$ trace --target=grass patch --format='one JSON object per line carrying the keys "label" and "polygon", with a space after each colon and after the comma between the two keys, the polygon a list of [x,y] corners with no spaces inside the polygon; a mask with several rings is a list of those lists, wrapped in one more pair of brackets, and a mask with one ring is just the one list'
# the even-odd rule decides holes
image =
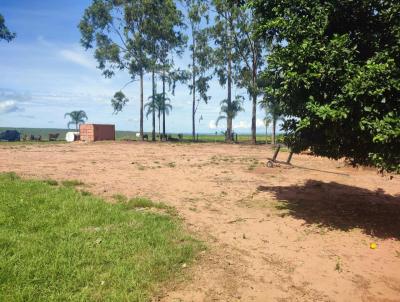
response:
{"label": "grass patch", "polygon": [[58,181],[49,179],[47,180],[43,180],[44,183],[49,185],[52,186],[56,186],[58,185]]}
{"label": "grass patch", "polygon": [[62,181],[61,184],[66,187],[74,187],[84,185],[84,183],[78,180],[64,180],[66,181]]}
{"label": "grass patch", "polygon": [[114,194],[112,197],[115,201],[120,203],[127,202],[128,198],[124,195],[120,194]]}
{"label": "grass patch", "polygon": [[154,202],[149,199],[143,198],[133,198],[126,202],[125,205],[128,209],[141,208],[149,208],[166,209],[169,207],[163,203],[158,202]]}
{"label": "grass patch", "polygon": [[22,180],[12,173],[0,175],[0,301],[149,301],[160,283],[181,276],[182,265],[188,263],[202,246],[183,231],[178,220],[173,217],[145,211],[132,211],[131,206],[141,204],[150,204],[150,202],[131,201],[126,204],[110,204],[97,197],[80,193],[71,187],[61,186],[56,187],[40,181]]}
{"label": "grass patch", "polygon": [[88,191],[84,190],[80,190],[79,192],[80,192],[82,196],[92,196],[92,193]]}

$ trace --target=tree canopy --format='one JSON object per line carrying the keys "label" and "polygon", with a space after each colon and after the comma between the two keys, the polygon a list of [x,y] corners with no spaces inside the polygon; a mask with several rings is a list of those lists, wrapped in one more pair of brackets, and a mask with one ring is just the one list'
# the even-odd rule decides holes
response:
{"label": "tree canopy", "polygon": [[266,84],[265,93],[277,99],[282,105],[283,114],[287,117],[283,127],[287,134],[288,141],[295,152],[311,149],[315,154],[337,159],[345,156],[354,164],[374,165],[384,170],[400,172],[400,2],[393,0],[345,0],[341,1],[327,0],[322,1],[304,0],[253,0],[248,3],[255,9],[258,34],[273,44],[268,57],[268,65],[263,74]]}
{"label": "tree canopy", "polygon": [[70,119],[70,120],[67,125],[69,129],[70,125],[75,125],[77,131],[80,124],[84,124],[87,120],[88,118],[86,112],[82,110],[76,110],[78,111],[74,111],[67,113],[65,113],[64,118],[69,117]]}
{"label": "tree canopy", "polygon": [[0,41],[3,40],[9,42],[15,38],[16,36],[16,34],[10,31],[5,24],[5,20],[3,16],[0,13]]}

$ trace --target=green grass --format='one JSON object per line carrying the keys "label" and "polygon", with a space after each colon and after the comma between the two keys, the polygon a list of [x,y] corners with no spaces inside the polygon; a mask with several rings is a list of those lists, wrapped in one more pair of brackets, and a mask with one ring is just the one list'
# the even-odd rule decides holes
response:
{"label": "green grass", "polygon": [[43,182],[51,186],[57,186],[58,184],[59,183],[55,180],[47,179],[48,180],[43,180]]}
{"label": "green grass", "polygon": [[99,198],[77,192],[73,187],[55,186],[42,181],[22,180],[12,173],[0,174],[0,301],[149,301],[151,296],[159,287],[160,283],[183,276],[181,270],[183,264],[190,263],[201,245],[184,232],[178,220],[168,215],[135,210],[137,201],[127,203],[109,204]]}
{"label": "green grass", "polygon": [[146,198],[133,198],[126,202],[125,205],[128,209],[143,208],[148,208],[165,209],[169,209],[169,208],[166,204],[159,202],[154,202]]}

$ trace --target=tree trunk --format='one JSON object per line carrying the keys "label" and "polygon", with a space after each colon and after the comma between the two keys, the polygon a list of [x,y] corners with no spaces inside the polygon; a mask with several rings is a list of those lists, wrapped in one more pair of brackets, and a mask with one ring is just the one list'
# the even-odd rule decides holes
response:
{"label": "tree trunk", "polygon": [[253,63],[252,80],[253,90],[251,94],[252,94],[252,123],[251,127],[252,133],[252,143],[255,144],[256,144],[256,124],[257,104],[257,95],[256,91],[257,79],[256,68],[254,53],[253,56]]}
{"label": "tree trunk", "polygon": [[155,125],[155,97],[156,93],[155,72],[153,69],[152,74],[152,111],[152,141],[154,141],[156,140]]}
{"label": "tree trunk", "polygon": [[265,135],[266,133],[265,143],[268,144],[268,125],[266,122],[265,127],[266,125],[266,130]]}
{"label": "tree trunk", "polygon": [[[230,54],[229,52],[228,59],[228,75],[227,79],[228,97],[227,99],[228,103],[228,108],[231,108],[232,106],[232,68],[231,63],[232,65]],[[232,116],[229,112],[227,115],[227,127],[226,140],[229,142],[233,141],[232,140]]]}
{"label": "tree trunk", "polygon": [[196,107],[196,88],[195,83],[196,85],[196,80],[195,63],[196,65],[195,56],[195,49],[196,45],[195,40],[194,30],[192,29],[193,42],[192,57],[192,99],[192,139],[195,140],[196,138],[196,127],[195,123]]}
{"label": "tree trunk", "polygon": [[162,90],[163,88],[163,108],[162,112],[163,118],[163,136],[167,135],[166,134],[166,121],[165,104],[166,97],[165,86],[165,71],[163,71],[162,86],[163,84]]}
{"label": "tree trunk", "polygon": [[232,108],[232,48],[234,48],[230,45],[233,45],[232,40],[232,33],[233,29],[232,26],[232,22],[228,16],[229,22],[227,32],[228,43],[227,52],[228,69],[227,72],[227,87],[228,91],[227,104],[228,108],[227,121],[227,142],[232,142],[232,125],[233,121],[232,114],[234,112],[231,112]]}
{"label": "tree trunk", "polygon": [[252,99],[252,123],[251,127],[252,135],[252,143],[255,144],[256,144],[256,120],[257,102],[257,95],[255,94],[253,94]]}
{"label": "tree trunk", "polygon": [[160,126],[161,122],[160,119],[161,121],[161,115],[159,110],[158,115],[158,123],[159,137],[160,142],[161,140],[161,124]]}
{"label": "tree trunk", "polygon": [[272,124],[273,122],[272,129],[272,144],[275,145],[276,145],[276,119],[274,116],[273,119]]}
{"label": "tree trunk", "polygon": [[141,71],[140,76],[140,136],[143,141],[144,128],[143,130],[144,118],[144,108],[143,110],[144,104],[144,78],[143,71]]}

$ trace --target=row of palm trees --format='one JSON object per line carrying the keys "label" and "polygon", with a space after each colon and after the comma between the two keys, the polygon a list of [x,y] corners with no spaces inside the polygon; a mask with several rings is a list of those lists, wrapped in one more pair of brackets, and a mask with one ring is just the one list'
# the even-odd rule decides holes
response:
{"label": "row of palm trees", "polygon": [[144,109],[146,112],[146,118],[147,118],[154,113],[157,115],[158,123],[158,133],[161,140],[161,118],[162,114],[164,114],[163,119],[164,127],[163,127],[165,130],[165,115],[169,115],[169,114],[172,110],[172,106],[170,103],[170,99],[167,97],[162,93],[157,93],[153,96],[155,97],[151,96],[147,99],[150,100],[144,105]]}

